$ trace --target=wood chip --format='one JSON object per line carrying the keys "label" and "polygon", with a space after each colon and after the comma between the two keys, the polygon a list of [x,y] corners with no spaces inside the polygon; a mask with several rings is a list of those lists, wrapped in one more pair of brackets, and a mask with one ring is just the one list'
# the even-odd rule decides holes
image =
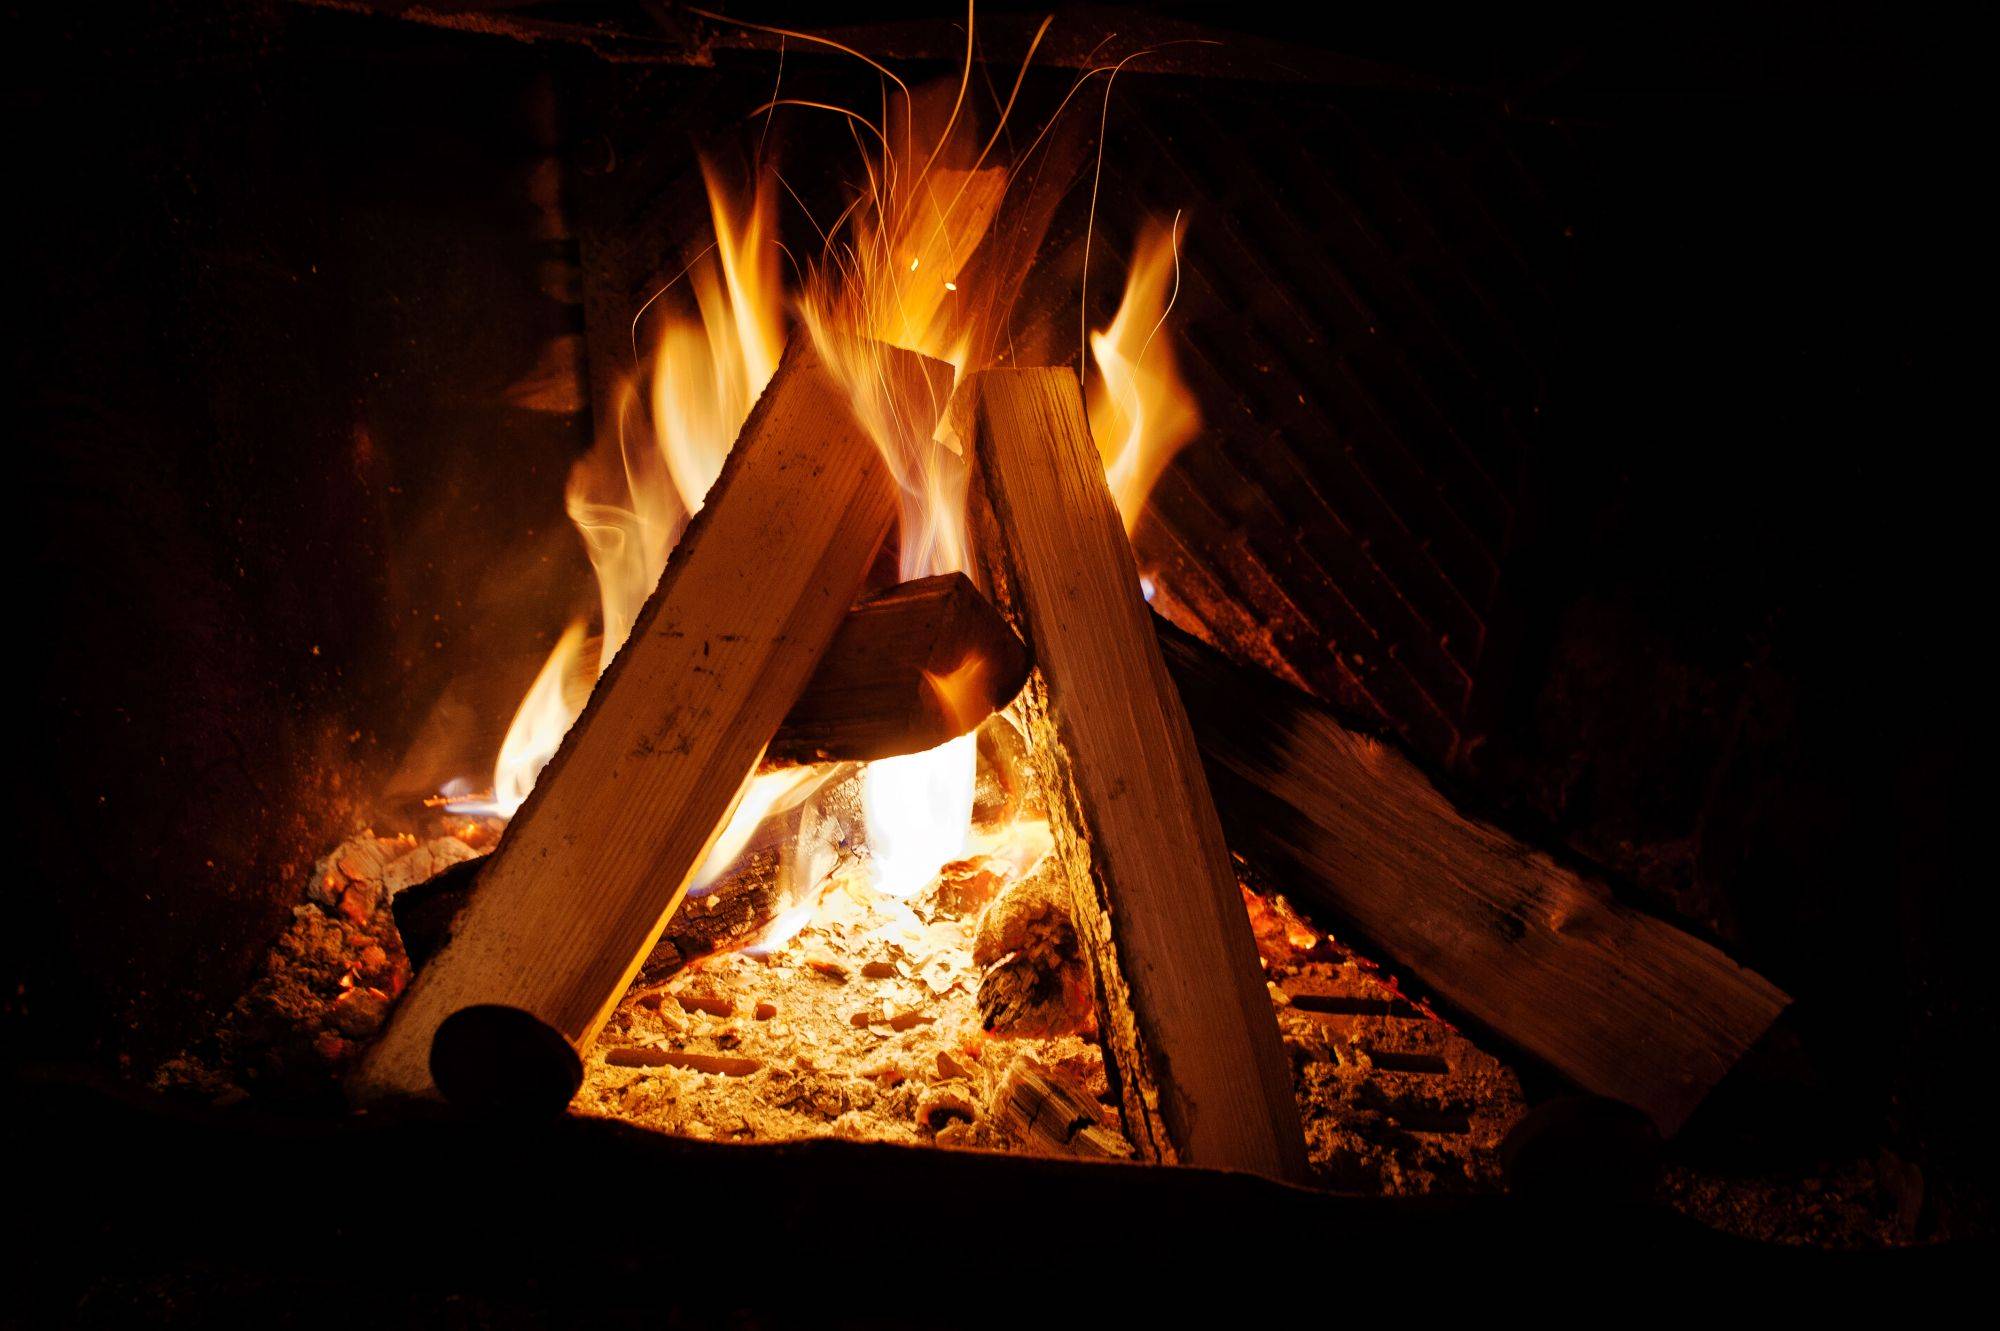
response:
{"label": "wood chip", "polygon": [[636,1048],[620,1048],[607,1051],[604,1061],[615,1066],[636,1067],[672,1066],[705,1073],[739,1077],[749,1075],[761,1069],[763,1063],[755,1058],[707,1054],[689,1051]]}
{"label": "wood chip", "polygon": [[1102,1113],[1081,1088],[1055,1070],[1047,1068],[1028,1055],[1021,1055],[1010,1065],[989,1106],[989,1114],[1011,1136],[1034,1149],[1071,1156],[1123,1158],[1133,1154],[1131,1146],[1120,1133],[1106,1122]]}
{"label": "wood chip", "polygon": [[682,1009],[690,1012],[699,1011],[720,1018],[732,1017],[736,1011],[733,999],[713,994],[696,992],[676,995],[677,1000]]}

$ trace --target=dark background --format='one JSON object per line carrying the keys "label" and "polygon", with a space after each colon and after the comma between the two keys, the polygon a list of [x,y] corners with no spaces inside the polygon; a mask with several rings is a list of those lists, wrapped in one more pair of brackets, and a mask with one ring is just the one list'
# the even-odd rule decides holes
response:
{"label": "dark background", "polygon": [[[1967,1233],[1986,1222],[1992,1162],[1977,1085],[1992,1042],[1981,875],[1972,876],[1974,748],[1985,732],[1982,420],[1969,409],[1966,325],[1982,314],[1961,84],[1944,73],[1950,34],[1916,11],[1466,17],[1404,7],[1301,24],[1235,7],[1185,4],[1143,15],[1065,10],[1061,23],[1133,32],[1162,20],[1248,33],[1300,55],[1285,77],[1131,74],[1113,104],[1109,244],[1129,239],[1139,209],[1191,210],[1183,333],[1211,427],[1165,486],[1141,556],[1200,575],[1212,634],[1392,731],[1486,806],[1605,865],[1634,897],[1716,938],[1800,999],[1785,1029],[1690,1127],[1684,1149],[1800,1170],[1889,1150],[1923,1169],[1932,1229]],[[304,868],[428,760],[410,747],[445,700],[493,725],[589,585],[561,513],[561,475],[591,435],[583,401],[522,403],[551,340],[585,333],[593,306],[565,284],[646,287],[629,250],[690,219],[691,145],[736,132],[773,77],[768,53],[722,51],[708,67],[616,61],[554,30],[535,43],[304,6],[241,3],[10,13],[12,432],[28,557],[18,564],[22,823],[7,1028],[25,1058],[147,1066],[235,994],[284,920]],[[573,229],[551,235],[528,182],[559,161]],[[1076,230],[1057,224],[1052,273],[1075,261]],[[572,23],[590,6],[497,6]],[[838,79],[792,49],[797,77]]]}

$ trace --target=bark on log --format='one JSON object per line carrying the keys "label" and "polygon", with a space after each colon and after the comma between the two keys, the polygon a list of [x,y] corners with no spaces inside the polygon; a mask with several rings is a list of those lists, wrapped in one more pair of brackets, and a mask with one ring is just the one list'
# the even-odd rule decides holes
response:
{"label": "bark on log", "polygon": [[[853,417],[846,395],[800,338],[755,407],[703,509],[687,531],[622,649],[480,876],[481,884],[450,941],[417,978],[349,1086],[361,1103],[442,1091],[455,1101],[490,1108],[553,1111],[565,1105],[581,1080],[581,1057],[658,938],[772,737],[834,637],[894,517],[898,496],[879,451]],[[950,370],[908,353],[885,352],[884,363],[908,378],[907,399],[944,401]]]}
{"label": "bark on log", "polygon": [[1409,972],[1448,1004],[1591,1092],[1634,1105],[1670,1135],[1790,1001],[1784,992],[1702,940],[1614,899],[1606,885],[1457,808],[1399,749],[1345,727],[1312,698],[1260,672],[1241,668],[1163,621],[1159,629],[1165,660],[1186,706],[1233,849],[1269,868],[1296,898],[1328,909],[1352,924],[1358,939]]}
{"label": "bark on log", "polygon": [[1073,895],[1076,921],[1092,970],[1107,1061],[1116,1071],[1126,1130],[1143,1157],[1304,1180],[1307,1164],[1297,1105],[1240,893],[1188,723],[1163,663],[1125,533],[1085,420],[1079,383],[1067,369],[987,371],[971,385],[975,445],[973,541],[996,601],[1022,626],[1038,665],[1020,703],[1049,802],[1056,857]]}

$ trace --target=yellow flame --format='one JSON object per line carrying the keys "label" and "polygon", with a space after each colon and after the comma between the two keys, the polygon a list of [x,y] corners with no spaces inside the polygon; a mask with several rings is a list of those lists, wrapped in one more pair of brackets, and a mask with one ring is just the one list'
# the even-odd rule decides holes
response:
{"label": "yellow flame", "polygon": [[933,880],[942,866],[964,856],[970,829],[976,768],[976,736],[967,733],[925,752],[871,762],[864,775],[862,798],[874,886],[892,896],[911,896]]}
{"label": "yellow flame", "polygon": [[[583,539],[597,579],[602,629],[595,668],[600,675],[622,645],[689,518],[698,511],[754,402],[774,374],[784,341],[784,297],[775,242],[773,193],[768,181],[760,184],[747,208],[739,209],[705,164],[716,241],[713,252],[696,261],[687,274],[697,314],[669,316],[650,362],[644,402],[636,384],[621,388],[610,428],[572,470],[566,489],[566,509]],[[562,685],[582,668],[582,628],[574,626],[558,644],[512,722],[495,766],[493,807],[505,816],[515,812],[588,698]]]}
{"label": "yellow flame", "polygon": [[[904,347],[952,364],[955,381],[966,374],[974,314],[992,305],[959,300],[959,279],[990,228],[1008,185],[1005,170],[980,167],[960,114],[964,84],[946,110],[942,88],[907,101],[885,122],[881,153],[868,164],[869,188],[850,211],[847,236],[829,246],[830,261],[807,284],[800,303],[803,324],[832,375],[846,388],[858,419],[876,443],[901,491],[900,573],[905,579],[963,570],[967,559],[964,519],[968,472],[964,452],[946,423],[945,405],[883,371],[882,346]],[[871,762],[864,771],[862,793],[875,886],[890,895],[907,896],[927,884],[944,864],[965,855],[976,781],[976,744],[966,735],[928,751]],[[921,164],[890,146],[914,143],[916,123],[941,124]]]}
{"label": "yellow flame", "polygon": [[736,861],[760,824],[771,815],[788,810],[810,796],[826,778],[829,768],[798,767],[751,775],[744,784],[730,818],[688,888],[690,897],[699,897]]}
{"label": "yellow flame", "polygon": [[926,684],[957,730],[969,730],[983,720],[989,709],[986,681],[991,666],[982,654],[973,651],[956,668],[941,674],[927,670],[922,673]]}
{"label": "yellow flame", "polygon": [[519,706],[503,742],[498,759],[490,811],[509,818],[518,810],[580,709],[568,696],[567,683],[581,657],[586,640],[583,624],[572,624],[566,629]]}
{"label": "yellow flame", "polygon": [[[969,14],[968,59],[959,84],[912,95],[904,84],[879,126],[840,112],[872,132],[879,151],[863,154],[867,184],[805,275],[798,308],[802,326],[883,455],[902,492],[901,575],[910,578],[965,569],[966,455],[935,385],[907,383],[886,371],[883,347],[906,347],[950,364],[958,380],[1002,345],[1012,292],[980,292],[967,270],[999,211],[1011,174],[986,164],[1000,131],[978,145],[963,114],[971,75]],[[752,406],[776,370],[786,334],[771,172],[740,207],[704,163],[716,244],[686,273],[694,314],[666,318],[644,380],[623,389],[597,448],[571,471],[565,502],[597,574],[602,629],[594,668],[600,674],[622,645],[688,520],[699,509]],[[1121,308],[1109,328],[1091,334],[1090,422],[1127,530],[1131,529],[1160,470],[1199,427],[1198,412],[1159,333],[1177,287],[1177,234],[1157,225],[1141,236]],[[868,764],[863,797],[877,886],[898,895],[915,891],[967,849],[977,745],[968,734],[929,751]],[[493,807],[511,815],[583,706],[573,682],[590,673],[583,628],[573,625],[558,644],[514,718],[495,768]],[[782,801],[809,796],[791,775],[750,779],[698,882],[708,882],[738,853],[757,823]],[[974,660],[930,682],[947,707],[959,705],[985,663]]]}
{"label": "yellow flame", "polygon": [[1089,341],[1096,374],[1092,377],[1087,405],[1093,436],[1104,462],[1108,481],[1128,534],[1135,529],[1150,491],[1174,455],[1200,431],[1201,419],[1194,395],[1180,377],[1170,342],[1160,335],[1178,285],[1178,230],[1154,222],[1145,229],[1137,246],[1120,308],[1108,328],[1092,332]]}

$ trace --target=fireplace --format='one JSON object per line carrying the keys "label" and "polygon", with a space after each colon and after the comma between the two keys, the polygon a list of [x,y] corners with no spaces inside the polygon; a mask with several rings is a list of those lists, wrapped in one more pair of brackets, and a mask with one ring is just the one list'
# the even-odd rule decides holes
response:
{"label": "fireplace", "polygon": [[[47,186],[22,378],[32,411],[43,622],[29,949],[14,990],[23,1119],[155,1195],[118,1225],[170,1225],[158,1196],[256,1176],[274,1150],[383,1166],[370,1220],[286,1219],[322,1247],[435,1214],[443,1245],[539,1308],[497,1252],[596,1270],[606,1308],[791,1305],[667,1275],[634,1236],[499,1226],[501,1172],[548,1187],[700,1190],[691,1238],[749,1225],[794,1248],[852,1223],[809,1211],[821,1189],[896,1189],[922,1219],[1143,1259],[1186,1249],[1303,1265],[1324,1245],[1510,1259],[1544,1242],[1768,1259],[1782,1249],[1928,1246],[1987,1233],[1989,1163],[1965,1078],[1986,1010],[1952,898],[1962,694],[1938,678],[1966,525],[1928,467],[1849,464],[1923,392],[1892,251],[1915,243],[1904,211],[1838,189],[1850,151],[1925,199],[1924,163],[1828,100],[1858,58],[1843,41],[1755,74],[1603,35],[1440,38],[1389,22],[1300,33],[1254,15],[879,11],[867,19],[591,5],[302,3],[154,14],[41,34],[32,176]],[[162,1255],[83,1279],[93,1297],[221,1310],[243,1289],[299,1294],[249,1215],[212,1230],[227,1257],[189,1277]],[[1813,269],[1832,254],[1858,270],[1842,335]],[[1844,514],[1886,495],[1902,512],[1865,557]],[[280,1183],[268,1220],[327,1201],[305,1178]],[[1811,465],[1762,446],[1771,430],[1823,440]],[[1895,603],[1908,623],[1879,643],[1856,607]],[[404,1269],[417,1307],[443,1288],[421,1261]],[[844,1315],[932,1320],[902,1303]],[[1880,77],[1917,77],[1890,42]]]}

